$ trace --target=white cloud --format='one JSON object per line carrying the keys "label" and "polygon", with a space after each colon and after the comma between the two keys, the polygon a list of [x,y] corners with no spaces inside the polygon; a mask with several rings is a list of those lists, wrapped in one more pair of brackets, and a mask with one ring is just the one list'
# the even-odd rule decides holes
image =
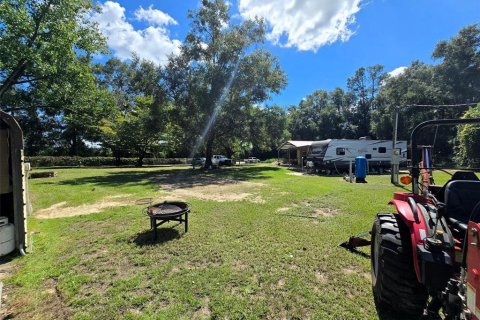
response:
{"label": "white cloud", "polygon": [[154,10],[152,4],[147,9],[143,9],[145,8],[141,7],[134,12],[136,19],[140,21],[143,20],[153,25],[162,26],[170,24],[178,25],[177,21],[175,20],[169,15],[159,10],[155,9]]}
{"label": "white cloud", "polygon": [[115,56],[123,60],[129,59],[134,52],[141,58],[150,60],[158,64],[165,64],[169,53],[178,54],[181,41],[170,38],[168,29],[164,25],[172,24],[176,24],[176,21],[168,15],[151,7],[147,9],[139,8],[135,13],[137,19],[144,19],[152,25],[142,30],[136,30],[132,24],[128,22],[125,13],[125,9],[118,2],[108,1],[101,5],[102,11],[93,15],[92,19],[98,23],[100,31],[107,37],[107,44],[112,50]]}
{"label": "white cloud", "polygon": [[355,15],[360,9],[360,4],[361,0],[308,0],[239,0],[239,11],[241,16],[246,19],[251,19],[256,17],[264,18],[270,28],[268,35],[268,39],[274,43],[287,47],[295,47],[302,51],[306,51],[310,50],[315,51],[325,45],[333,43],[337,41],[346,41],[355,33],[350,28],[355,21]]}
{"label": "white cloud", "polygon": [[399,67],[387,73],[392,77],[396,77],[404,73],[408,67],[404,66],[400,66],[402,67]]}

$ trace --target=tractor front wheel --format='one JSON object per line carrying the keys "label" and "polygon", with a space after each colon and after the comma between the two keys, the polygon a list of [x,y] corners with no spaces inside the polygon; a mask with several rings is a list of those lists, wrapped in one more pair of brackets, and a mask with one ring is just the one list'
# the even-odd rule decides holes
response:
{"label": "tractor front wheel", "polygon": [[392,311],[403,314],[409,315],[409,319],[415,319],[421,317],[425,308],[428,296],[425,287],[418,281],[414,270],[413,259],[409,229],[397,214],[385,213],[379,213],[375,220],[372,229],[371,256],[372,272],[372,286],[375,303],[379,312]]}

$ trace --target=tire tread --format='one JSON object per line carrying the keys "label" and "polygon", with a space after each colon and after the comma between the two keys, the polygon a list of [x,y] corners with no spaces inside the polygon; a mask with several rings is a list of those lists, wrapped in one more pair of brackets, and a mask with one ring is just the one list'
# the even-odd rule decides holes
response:
{"label": "tire tread", "polygon": [[[372,266],[372,273],[374,266],[374,259],[378,259],[378,270],[376,270],[376,280],[373,286],[373,292],[376,304],[378,309],[394,310],[400,313],[420,317],[423,313],[427,300],[428,296],[424,286],[418,282],[414,269],[412,250],[410,242],[410,233],[408,228],[397,214],[385,213],[379,213],[374,223],[372,230],[372,244],[371,248]],[[379,239],[378,257],[375,257],[374,247],[377,236]]]}

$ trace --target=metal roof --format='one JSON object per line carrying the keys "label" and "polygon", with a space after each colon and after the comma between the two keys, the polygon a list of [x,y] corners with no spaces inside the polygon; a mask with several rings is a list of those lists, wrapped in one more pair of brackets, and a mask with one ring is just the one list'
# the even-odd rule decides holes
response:
{"label": "metal roof", "polygon": [[311,146],[311,144],[315,141],[296,141],[290,140],[281,145],[278,149],[279,150],[284,150],[295,149],[300,147]]}

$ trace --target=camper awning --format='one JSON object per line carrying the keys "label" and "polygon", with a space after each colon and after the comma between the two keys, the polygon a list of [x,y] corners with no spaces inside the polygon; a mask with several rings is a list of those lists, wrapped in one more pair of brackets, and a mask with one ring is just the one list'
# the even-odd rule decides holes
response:
{"label": "camper awning", "polygon": [[311,146],[311,144],[315,141],[295,141],[291,140],[286,142],[279,147],[278,150],[287,150],[296,149],[302,147]]}

